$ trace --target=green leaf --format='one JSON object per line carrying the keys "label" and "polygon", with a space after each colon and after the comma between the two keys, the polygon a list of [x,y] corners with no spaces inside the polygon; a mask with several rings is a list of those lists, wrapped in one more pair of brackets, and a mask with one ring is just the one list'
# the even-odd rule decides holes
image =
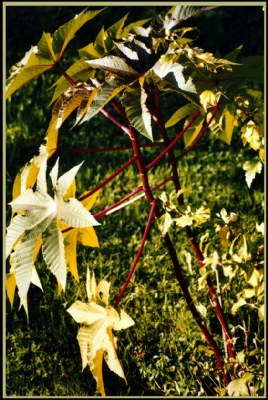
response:
{"label": "green leaf", "polygon": [[229,146],[231,143],[234,127],[237,125],[235,116],[226,108],[224,112],[223,113],[224,120],[223,132],[219,135],[219,139],[224,140],[222,141],[226,142]]}
{"label": "green leaf", "polygon": [[107,56],[99,59],[89,60],[86,61],[90,66],[112,72],[113,73],[119,76],[131,76],[135,77],[139,75],[139,73],[126,63],[126,61],[120,57],[116,56]]}
{"label": "green leaf", "polygon": [[106,34],[113,40],[123,38],[122,33],[125,22],[129,14],[128,12],[124,17],[117,21],[110,27],[107,29]]}
{"label": "green leaf", "polygon": [[240,307],[241,307],[247,304],[246,300],[244,298],[240,297],[236,303],[234,303],[231,309],[232,314],[235,315]]}
{"label": "green leaf", "polygon": [[231,79],[235,80],[237,85],[238,85],[240,80],[244,82],[245,80],[262,84],[264,81],[264,60],[263,56],[248,56],[250,57],[241,58],[239,61],[241,65],[238,66],[233,68],[233,72],[231,76]]}
{"label": "green leaf", "polygon": [[10,97],[11,95],[23,85],[39,75],[51,69],[60,59],[64,50],[77,31],[88,21],[98,15],[102,10],[82,12],[73,19],[60,27],[58,30],[53,33],[52,38],[50,33],[43,33],[43,34],[37,46],[33,46],[25,55],[21,61],[11,68],[11,76],[7,79],[6,98]]}
{"label": "green leaf", "polygon": [[171,116],[167,122],[166,121],[165,127],[168,128],[174,125],[183,119],[190,115],[195,113],[196,110],[197,112],[197,107],[193,104],[191,103],[189,103],[183,106],[179,109]]}
{"label": "green leaf", "polygon": [[68,22],[63,25],[57,30],[53,33],[52,38],[52,43],[54,51],[57,55],[57,61],[60,59],[65,49],[68,44],[74,37],[76,33],[84,24],[92,19],[104,10],[102,9],[94,11],[84,11],[77,15],[72,19]]}
{"label": "green leaf", "polygon": [[141,27],[153,18],[147,18],[149,19],[145,19],[133,22],[128,25],[123,29],[121,33],[120,38],[124,38],[128,37],[130,32],[133,31],[135,32],[135,28],[137,28]]}
{"label": "green leaf", "polygon": [[146,104],[147,96],[143,88],[130,88],[130,87],[125,90],[124,94],[121,99],[123,105],[125,109],[126,114],[132,126],[136,129],[143,135],[153,141],[151,122],[151,116],[147,108]]}

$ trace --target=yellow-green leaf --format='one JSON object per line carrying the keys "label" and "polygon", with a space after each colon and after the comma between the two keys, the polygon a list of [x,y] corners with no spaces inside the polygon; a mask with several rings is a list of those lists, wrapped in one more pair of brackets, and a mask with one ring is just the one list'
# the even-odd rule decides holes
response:
{"label": "yellow-green leaf", "polygon": [[174,125],[180,121],[181,120],[194,113],[197,109],[196,105],[195,105],[192,103],[188,103],[180,108],[171,116],[167,122],[166,121],[165,127],[168,128]]}
{"label": "yellow-green leaf", "polygon": [[16,287],[16,281],[15,274],[13,273],[8,273],[6,277],[6,282],[7,294],[12,308],[13,305],[15,293]]}
{"label": "yellow-green leaf", "polygon": [[249,389],[247,385],[254,377],[254,374],[247,372],[245,373],[244,373],[242,377],[237,379],[232,380],[228,385],[227,388],[228,395],[231,396],[237,397],[244,396],[248,397],[249,395]]}
{"label": "yellow-green leaf", "polygon": [[219,139],[223,140],[225,142],[229,145],[231,144],[231,141],[234,128],[237,124],[235,116],[230,113],[228,109],[226,109],[226,111],[224,113],[224,128],[222,132],[219,136]]}
{"label": "yellow-green leaf", "polygon": [[261,321],[264,321],[265,313],[265,308],[263,303],[258,309],[258,316]]}
{"label": "yellow-green leaf", "polygon": [[93,227],[89,227],[87,228],[79,228],[79,232],[78,241],[82,243],[82,245],[92,247],[99,247],[98,237],[97,236]]}
{"label": "yellow-green leaf", "polygon": [[77,250],[78,228],[76,228],[66,233],[68,234],[64,237],[65,241],[65,252],[66,266],[70,268],[68,269],[78,283],[79,281],[79,276],[77,266]]}
{"label": "yellow-green leaf", "polygon": [[68,44],[74,37],[77,31],[87,22],[92,19],[104,10],[102,9],[94,11],[86,11],[88,12],[83,11],[72,19],[63,25],[57,30],[53,33],[52,38],[53,49],[57,55],[57,62],[61,57],[63,52]]}
{"label": "yellow-green leaf", "polygon": [[[194,123],[187,131],[184,136],[184,140],[185,146],[186,148],[190,146],[198,136],[203,126],[204,121],[204,117],[201,113],[196,119]],[[190,118],[186,120],[185,125],[188,124],[191,117]]]}
{"label": "yellow-green leaf", "polygon": [[[82,201],[83,206],[88,210],[90,210],[95,202],[98,195],[100,191],[99,189],[98,191],[97,191],[91,195],[87,197],[83,200]],[[82,198],[88,194],[90,192],[88,191],[89,192],[85,192],[81,195],[81,199]]]}

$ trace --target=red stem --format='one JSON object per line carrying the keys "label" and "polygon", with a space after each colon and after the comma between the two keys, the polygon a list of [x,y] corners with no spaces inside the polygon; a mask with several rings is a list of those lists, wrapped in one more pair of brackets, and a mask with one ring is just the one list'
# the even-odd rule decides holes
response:
{"label": "red stem", "polygon": [[149,170],[163,158],[174,146],[179,140],[181,138],[182,138],[187,131],[194,122],[199,115],[200,115],[200,111],[197,111],[193,117],[190,121],[185,127],[177,136],[173,141],[171,141],[169,145],[165,148],[165,150],[160,153],[151,163],[146,166],[146,170],[148,171]]}
{"label": "red stem", "polygon": [[133,275],[143,250],[146,241],[148,236],[153,217],[154,217],[155,213],[156,205],[156,201],[154,200],[151,205],[151,209],[149,215],[146,225],[144,233],[140,247],[137,253],[134,261],[128,275],[120,292],[115,302],[114,307],[116,309],[125,292]]}
{"label": "red stem", "polygon": [[126,133],[130,136],[130,129],[124,125],[119,121],[115,119],[112,115],[105,110],[104,109],[100,109],[100,112],[106,117],[110,120],[117,126],[120,128]]}
{"label": "red stem", "polygon": [[82,201],[90,196],[103,187],[107,184],[112,180],[125,169],[136,160],[136,156],[132,156],[129,160],[118,169],[100,184],[83,196],[81,196],[77,199],[80,201]]}

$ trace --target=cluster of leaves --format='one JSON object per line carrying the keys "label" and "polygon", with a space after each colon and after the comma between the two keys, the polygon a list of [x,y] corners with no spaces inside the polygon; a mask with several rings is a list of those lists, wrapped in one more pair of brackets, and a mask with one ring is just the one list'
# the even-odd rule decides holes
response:
{"label": "cluster of leaves", "polygon": [[[163,235],[166,234],[174,222],[178,227],[194,226],[198,226],[206,222],[210,218],[211,214],[209,209],[202,206],[198,208],[195,212],[192,211],[190,205],[178,207],[177,202],[178,198],[186,192],[187,192],[187,189],[182,189],[177,192],[173,191],[168,194],[164,192],[160,195],[160,199],[163,203],[163,208],[165,209],[165,213],[159,218],[159,227]],[[171,215],[172,213],[175,217]]]}

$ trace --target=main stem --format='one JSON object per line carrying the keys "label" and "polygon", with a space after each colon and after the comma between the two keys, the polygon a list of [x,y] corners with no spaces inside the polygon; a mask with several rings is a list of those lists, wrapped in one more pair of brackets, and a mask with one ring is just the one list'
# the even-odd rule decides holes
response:
{"label": "main stem", "polygon": [[[229,378],[225,372],[223,362],[218,348],[212,336],[206,327],[201,317],[194,304],[190,293],[188,289],[188,285],[182,273],[174,246],[168,234],[164,234],[164,238],[165,244],[174,267],[176,276],[180,284],[185,299],[192,314],[202,333],[203,333],[213,352],[217,361],[219,368],[223,376],[226,386],[229,382]],[[161,215],[161,214],[149,184],[148,173],[145,164],[144,164],[137,138],[131,126],[129,128],[130,136],[132,143],[134,154],[139,171],[145,195],[151,206],[151,212],[154,208],[154,215],[157,220]],[[133,274],[136,264],[135,267],[132,266],[131,273]],[[129,281],[124,286],[124,292],[127,285]],[[117,306],[119,301],[115,303]]]}

